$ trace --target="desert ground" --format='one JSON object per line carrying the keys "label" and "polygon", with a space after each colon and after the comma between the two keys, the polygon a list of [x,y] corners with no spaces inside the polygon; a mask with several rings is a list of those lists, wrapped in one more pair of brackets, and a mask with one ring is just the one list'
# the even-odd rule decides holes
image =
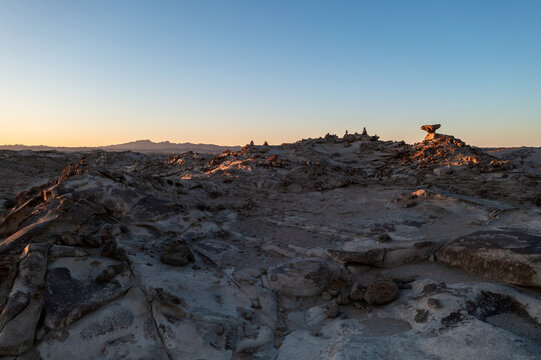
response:
{"label": "desert ground", "polygon": [[332,135],[275,146],[250,144],[237,151],[208,154],[190,152],[175,154],[116,152],[0,151],[0,359],[257,359],[278,360],[351,359],[541,359],[541,148],[480,149],[466,144],[457,137],[436,133],[438,126],[426,126],[426,139],[413,145],[398,141],[382,141],[366,132]]}

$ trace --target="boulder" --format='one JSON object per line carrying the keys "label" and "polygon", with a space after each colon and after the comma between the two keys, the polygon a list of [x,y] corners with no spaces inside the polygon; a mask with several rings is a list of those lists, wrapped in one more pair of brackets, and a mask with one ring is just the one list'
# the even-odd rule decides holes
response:
{"label": "boulder", "polygon": [[438,263],[451,267],[460,268],[468,272],[490,279],[509,284],[541,288],[541,249],[541,236],[532,235],[525,232],[512,230],[490,230],[477,232],[455,239],[435,254]]}
{"label": "boulder", "polygon": [[191,262],[196,261],[191,251],[185,241],[181,240],[170,242],[163,250],[161,259],[163,263],[174,266],[184,266]]}
{"label": "boulder", "polygon": [[371,284],[366,288],[364,295],[364,299],[368,304],[379,305],[386,304],[394,300],[398,297],[398,286],[392,281],[386,280],[382,278],[375,278]]}

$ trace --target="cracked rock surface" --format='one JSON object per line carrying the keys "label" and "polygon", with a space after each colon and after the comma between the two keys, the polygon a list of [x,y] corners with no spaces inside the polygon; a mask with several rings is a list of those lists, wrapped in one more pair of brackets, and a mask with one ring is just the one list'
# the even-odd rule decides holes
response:
{"label": "cracked rock surface", "polygon": [[541,184],[541,149],[478,149],[452,136],[439,134],[415,145],[381,140],[364,132],[339,136],[331,135],[278,146],[252,145],[215,155],[188,153],[173,155],[95,152],[76,154],[40,152],[37,161],[27,152],[0,152],[1,175],[6,177],[0,188],[0,359],[295,359],[538,359],[541,352]]}

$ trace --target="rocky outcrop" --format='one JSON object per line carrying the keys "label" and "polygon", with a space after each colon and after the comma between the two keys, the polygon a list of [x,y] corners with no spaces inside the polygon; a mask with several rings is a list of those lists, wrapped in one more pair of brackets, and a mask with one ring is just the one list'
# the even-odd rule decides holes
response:
{"label": "rocky outcrop", "polygon": [[[367,357],[376,359],[395,358],[535,358],[540,351],[538,334],[541,306],[533,291],[519,292],[508,286],[538,286],[539,221],[537,168],[529,154],[527,166],[511,156],[496,158],[447,134],[414,145],[377,139],[364,131],[311,139],[275,146],[253,144],[217,155],[188,153],[171,155],[93,152],[68,162],[75,165],[56,170],[8,202],[0,222],[0,357],[55,359],[138,358],[175,359],[302,359]],[[0,166],[17,163],[4,160],[0,151]],[[46,155],[62,159],[69,160],[60,153]],[[461,269],[487,278],[472,276]]]}
{"label": "rocky outcrop", "polygon": [[44,279],[47,268],[47,258],[48,246],[45,244],[31,244],[26,247],[22,255],[18,268],[18,274],[13,284],[6,304],[0,316],[0,355],[20,355],[32,346],[34,342],[36,328],[41,315],[44,301]]}
{"label": "rocky outcrop", "polygon": [[460,268],[474,274],[498,281],[510,284],[541,288],[541,236],[534,235],[520,231],[506,230],[489,230],[476,232],[459,238],[449,243],[442,249],[435,254],[438,262],[447,266]]}

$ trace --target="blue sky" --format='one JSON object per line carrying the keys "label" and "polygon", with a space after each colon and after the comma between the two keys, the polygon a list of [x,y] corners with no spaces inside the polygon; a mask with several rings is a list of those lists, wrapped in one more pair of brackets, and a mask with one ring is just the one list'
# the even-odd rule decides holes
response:
{"label": "blue sky", "polygon": [[477,146],[541,146],[541,1],[132,1],[0,1],[0,144],[99,145],[142,139],[198,142],[241,145],[250,141],[280,143],[332,133],[360,131],[363,126],[385,139],[420,141],[424,135],[418,128],[425,123],[442,123],[442,130]]}

